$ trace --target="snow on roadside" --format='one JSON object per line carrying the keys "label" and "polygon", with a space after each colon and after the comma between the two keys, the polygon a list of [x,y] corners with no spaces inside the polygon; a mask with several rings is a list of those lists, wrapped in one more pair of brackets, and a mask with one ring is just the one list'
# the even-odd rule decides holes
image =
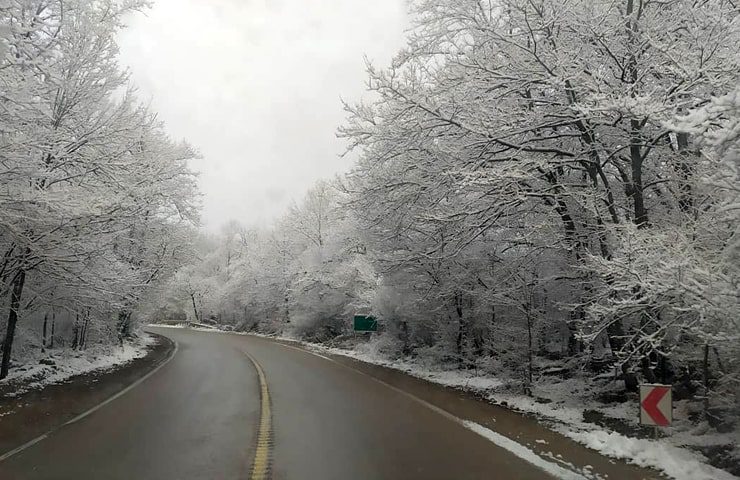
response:
{"label": "snow on roadside", "polygon": [[[476,376],[474,372],[439,369],[408,360],[388,360],[371,347],[364,346],[364,350],[348,350],[304,342],[299,342],[311,350],[353,358],[362,361],[402,371],[413,376],[443,385],[485,393],[491,402],[504,405],[509,408],[556,421],[550,428],[607,456],[621,459],[639,466],[656,469],[677,480],[738,480],[734,475],[707,464],[704,456],[697,452],[668,443],[673,439],[653,440],[632,438],[583,421],[584,406],[579,407],[562,400],[569,395],[573,398],[573,382],[564,381],[560,387],[562,398],[550,403],[543,403],[527,396],[491,391],[507,383],[498,378],[487,376]],[[635,409],[634,405],[623,405],[623,410]],[[686,440],[684,435],[677,435],[674,441]],[[557,398],[559,392],[548,392]]]}
{"label": "snow on roadside", "polygon": [[347,350],[333,347],[329,347],[305,342],[299,342],[307,347],[320,350],[326,353],[339,355],[405,372],[415,377],[446,386],[476,391],[486,391],[503,386],[504,382],[495,377],[476,375],[475,371],[445,370],[405,360],[389,360],[376,352]]}
{"label": "snow on roadside", "polygon": [[658,441],[652,440],[631,438],[614,432],[608,432],[602,429],[593,429],[589,431],[575,431],[565,428],[556,428],[560,433],[608,456],[627,459],[632,463],[639,466],[657,468],[672,478],[691,480],[729,480],[738,479],[734,475],[706,464],[702,462],[699,455],[689,450]]}
{"label": "snow on roadside", "polygon": [[[593,404],[579,407],[554,395],[555,401],[548,403],[542,403],[531,397],[506,393],[493,393],[488,395],[488,399],[495,403],[504,404],[510,408],[555,421],[547,426],[552,429],[590,448],[610,457],[622,459],[639,466],[653,468],[663,472],[670,477],[679,480],[730,480],[739,478],[727,472],[709,465],[705,456],[684,446],[695,445],[728,444],[732,443],[731,434],[697,435],[690,435],[686,432],[673,432],[668,436],[658,440],[636,438],[627,436],[584,421],[583,412],[585,408],[593,408]],[[598,408],[610,417],[624,419],[633,414],[637,407],[630,402],[625,402],[618,407]],[[568,390],[569,381],[564,381],[565,386],[564,390]],[[580,397],[574,396],[577,402]]]}
{"label": "snow on roadside", "polygon": [[556,463],[545,460],[530,449],[507,437],[471,421],[463,421],[463,425],[470,430],[482,436],[495,444],[541,469],[556,478],[564,480],[586,480],[587,477],[568,469],[564,468]]}
{"label": "snow on roadside", "polygon": [[[126,343],[122,346],[109,346],[95,345],[83,351],[76,351],[64,350],[60,351],[50,350],[42,357],[28,361],[24,364],[11,369],[9,376],[0,381],[0,387],[10,384],[12,391],[4,396],[12,397],[33,389],[39,389],[49,385],[63,382],[76,375],[108,370],[145,356],[156,340],[152,335],[142,334],[134,343]],[[13,384],[18,388],[12,389]]]}

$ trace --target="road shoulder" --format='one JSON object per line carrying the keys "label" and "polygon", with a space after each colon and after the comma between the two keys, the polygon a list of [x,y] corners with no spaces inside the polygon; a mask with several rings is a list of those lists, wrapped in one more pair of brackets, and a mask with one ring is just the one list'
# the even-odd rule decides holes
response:
{"label": "road shoulder", "polygon": [[15,396],[0,396],[0,455],[13,449],[70,421],[126,388],[155,369],[170,357],[176,346],[170,339],[160,335],[149,333],[155,339],[146,355],[114,368],[103,371],[96,371],[72,377],[62,383],[48,385],[40,389],[33,389]]}

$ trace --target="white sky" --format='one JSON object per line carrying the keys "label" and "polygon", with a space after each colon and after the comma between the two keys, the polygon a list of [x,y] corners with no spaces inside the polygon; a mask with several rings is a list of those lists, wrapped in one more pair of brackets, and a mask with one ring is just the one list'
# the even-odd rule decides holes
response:
{"label": "white sky", "polygon": [[299,200],[318,178],[327,178],[350,167],[350,160],[338,158],[345,144],[334,136],[344,117],[339,97],[352,101],[361,97],[365,88],[364,53],[378,66],[385,66],[403,45],[407,19],[405,0],[155,0],[153,9],[129,19],[129,27],[120,36],[121,64],[130,68],[142,100],[150,101],[174,139],[184,138],[200,150],[204,158],[193,165],[201,173],[200,184],[204,196],[203,225],[212,232],[231,218],[247,224],[265,223],[281,215],[292,199]]}

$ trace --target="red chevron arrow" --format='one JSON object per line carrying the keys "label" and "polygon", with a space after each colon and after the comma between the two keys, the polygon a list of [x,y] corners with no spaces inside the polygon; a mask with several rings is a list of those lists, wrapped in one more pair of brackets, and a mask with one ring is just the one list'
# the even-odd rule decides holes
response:
{"label": "red chevron arrow", "polygon": [[654,387],[642,402],[642,407],[645,411],[653,420],[658,426],[667,426],[671,423],[663,414],[658,407],[658,404],[661,400],[669,391],[669,387]]}

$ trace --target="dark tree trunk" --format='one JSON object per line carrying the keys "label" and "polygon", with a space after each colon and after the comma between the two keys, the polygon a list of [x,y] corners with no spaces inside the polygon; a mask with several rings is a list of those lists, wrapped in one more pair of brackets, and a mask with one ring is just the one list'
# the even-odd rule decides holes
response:
{"label": "dark tree trunk", "polygon": [[202,319],[200,318],[195,299],[194,294],[190,293],[192,294],[190,294],[196,322],[202,323]]}
{"label": "dark tree trunk", "polygon": [[637,376],[634,372],[630,371],[629,367],[627,363],[623,363],[621,366],[622,377],[625,383],[625,390],[629,392],[637,392],[639,388],[639,382]]}
{"label": "dark tree trunk", "polygon": [[611,351],[614,356],[618,356],[625,344],[625,334],[623,326],[621,320],[617,320],[610,322],[606,329]]}
{"label": "dark tree trunk", "polygon": [[402,347],[402,351],[403,355],[410,355],[411,351],[409,339],[409,329],[408,322],[404,321],[399,322],[400,336],[403,344]]}
{"label": "dark tree trunk", "polygon": [[42,353],[45,352],[47,341],[47,336],[48,316],[48,312],[46,312],[44,316],[43,326],[42,331]]}
{"label": "dark tree trunk", "polygon": [[456,343],[459,365],[462,369],[465,366],[464,363],[463,347],[466,339],[466,327],[463,316],[462,303],[462,299],[460,294],[456,293],[454,297],[455,305],[455,309],[458,319],[458,333]]}
{"label": "dark tree trunk", "polygon": [[680,131],[677,135],[678,152],[679,150],[678,162],[675,168],[679,178],[678,191],[678,204],[681,211],[693,216],[694,212],[694,194],[692,186],[692,182],[694,174],[694,166],[697,162],[696,153],[690,151],[688,134]]}
{"label": "dark tree trunk", "polygon": [[89,313],[88,311],[85,315],[85,319],[82,328],[80,339],[80,349],[82,349],[86,348],[86,343],[88,331],[89,321]]}
{"label": "dark tree trunk", "polygon": [[[630,156],[631,178],[630,192],[633,200],[634,214],[633,222],[640,228],[646,227],[648,223],[648,216],[644,201],[642,169],[644,159],[641,146],[644,142],[641,133],[643,126],[638,118],[631,118],[630,123]],[[637,52],[639,48],[635,39],[638,29],[638,23],[642,8],[638,7],[637,16],[633,15],[635,8],[634,0],[627,0],[626,11],[626,22],[625,27],[628,40],[628,59],[625,71],[626,80],[631,84],[631,95],[634,99],[639,92],[637,88],[638,78],[638,65]]]}
{"label": "dark tree trunk", "polygon": [[123,345],[124,338],[128,337],[130,334],[130,323],[131,313],[127,310],[120,310],[118,316],[118,321],[117,330],[119,342],[119,345]]}
{"label": "dark tree trunk", "polygon": [[527,332],[527,383],[525,389],[525,393],[530,396],[532,395],[533,373],[533,353],[532,324],[532,311],[531,313],[532,304],[528,303],[524,305],[526,314]]}
{"label": "dark tree trunk", "polygon": [[569,333],[567,343],[567,354],[571,357],[575,356],[583,352],[584,348],[583,341],[578,338],[579,330],[578,325],[584,325],[586,318],[586,313],[584,305],[580,305],[570,312],[570,320],[567,325]]}
{"label": "dark tree trunk", "polygon": [[26,271],[21,269],[15,277],[11,294],[11,299],[7,325],[6,334],[2,348],[2,362],[0,366],[0,379],[7,377],[9,370],[15,332],[25,279]]}
{"label": "dark tree trunk", "polygon": [[704,393],[703,404],[704,413],[705,419],[709,414],[709,384],[710,380],[709,369],[709,345],[705,344],[703,348],[703,395]]}
{"label": "dark tree trunk", "polygon": [[55,313],[52,309],[51,328],[51,329],[49,341],[49,349],[54,348],[55,328]]}
{"label": "dark tree trunk", "polygon": [[71,347],[73,350],[78,348],[79,342],[79,331],[80,327],[79,326],[79,313],[76,313],[76,315],[73,327],[73,338]]}
{"label": "dark tree trunk", "polygon": [[644,201],[642,170],[643,159],[640,144],[641,141],[639,137],[640,123],[637,119],[630,120],[631,134],[630,155],[632,179],[631,191],[632,195],[634,210],[634,223],[640,228],[647,226],[648,220],[648,216]]}
{"label": "dark tree trunk", "polygon": [[290,322],[290,300],[288,287],[286,284],[286,288],[284,298],[285,317],[285,321],[288,325]]}
{"label": "dark tree trunk", "polygon": [[495,333],[496,323],[496,312],[495,305],[491,305],[491,314],[488,329],[487,343],[488,351],[489,355],[493,356],[495,353],[494,342],[497,338]]}

